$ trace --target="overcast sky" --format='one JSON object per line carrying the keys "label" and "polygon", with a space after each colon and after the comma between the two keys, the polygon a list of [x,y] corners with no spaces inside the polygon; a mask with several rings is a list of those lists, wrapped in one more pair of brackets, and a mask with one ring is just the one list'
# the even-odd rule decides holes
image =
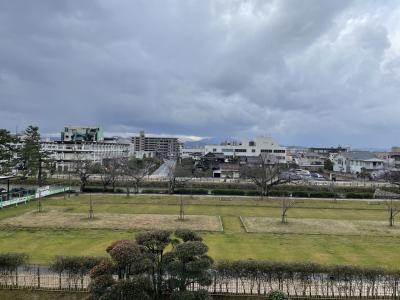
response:
{"label": "overcast sky", "polygon": [[15,131],[16,125],[20,130],[30,124],[38,125],[43,133],[57,133],[66,125],[97,125],[112,133],[137,132],[142,129],[152,133],[172,134],[223,139],[270,135],[284,145],[352,145],[356,147],[389,147],[400,143],[400,1],[281,0],[239,1],[199,0],[195,1],[107,0],[102,1],[62,0],[0,0],[0,127]]}

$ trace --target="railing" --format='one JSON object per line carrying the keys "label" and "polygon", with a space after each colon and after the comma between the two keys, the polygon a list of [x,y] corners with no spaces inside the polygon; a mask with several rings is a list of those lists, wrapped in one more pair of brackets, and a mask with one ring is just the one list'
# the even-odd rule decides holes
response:
{"label": "railing", "polygon": [[68,187],[52,187],[54,188],[50,188],[50,189],[46,194],[40,195],[36,192],[36,194],[35,195],[31,195],[19,197],[8,200],[2,200],[2,197],[0,197],[0,208],[1,208],[14,205],[18,207],[18,204],[25,204],[31,200],[34,199],[41,198],[47,196],[66,192],[72,190]]}

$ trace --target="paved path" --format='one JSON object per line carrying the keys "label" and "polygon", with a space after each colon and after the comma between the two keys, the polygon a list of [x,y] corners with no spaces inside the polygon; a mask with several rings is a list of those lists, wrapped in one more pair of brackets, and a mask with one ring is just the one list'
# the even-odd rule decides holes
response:
{"label": "paved path", "polygon": [[174,167],[174,166],[176,163],[176,161],[172,159],[168,160],[166,160],[153,174],[148,177],[152,178],[163,177],[168,177],[169,170]]}

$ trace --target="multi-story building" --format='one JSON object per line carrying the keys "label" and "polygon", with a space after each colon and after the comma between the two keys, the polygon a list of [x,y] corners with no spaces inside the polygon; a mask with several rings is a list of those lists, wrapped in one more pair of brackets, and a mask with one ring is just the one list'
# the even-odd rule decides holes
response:
{"label": "multi-story building", "polygon": [[73,169],[74,163],[78,160],[83,160],[90,161],[94,163],[102,163],[104,159],[121,158],[125,158],[129,157],[131,145],[130,143],[124,143],[116,141],[90,142],[81,141],[77,142],[51,141],[40,142],[44,151],[48,152],[51,158],[55,160],[57,172],[67,172]]}
{"label": "multi-story building", "polygon": [[286,151],[286,147],[280,145],[273,141],[271,137],[259,137],[253,140],[245,140],[241,142],[226,143],[222,143],[219,145],[205,145],[205,153],[223,153],[227,158],[234,157],[240,157],[242,156],[247,157],[265,155],[270,155],[274,157],[278,163],[287,163]]}
{"label": "multi-story building", "polygon": [[132,137],[132,141],[135,153],[155,153],[159,156],[163,158],[173,157],[177,157],[180,151],[180,144],[178,138],[173,137],[155,136],[145,136],[144,131],[141,131],[139,136]]}
{"label": "multi-story building", "polygon": [[89,142],[98,142],[104,140],[103,131],[101,127],[93,127],[71,126],[66,126],[62,132],[61,133],[61,140],[65,142],[80,142],[84,141]]}

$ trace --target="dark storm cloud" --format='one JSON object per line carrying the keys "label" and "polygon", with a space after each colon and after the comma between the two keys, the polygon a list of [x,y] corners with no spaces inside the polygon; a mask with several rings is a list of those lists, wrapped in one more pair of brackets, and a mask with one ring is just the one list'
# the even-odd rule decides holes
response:
{"label": "dark storm cloud", "polygon": [[102,125],[108,132],[136,132],[141,129],[156,133],[217,137],[242,137],[270,134],[284,144],[351,144],[357,146],[388,146],[400,143],[396,138],[400,125],[398,96],[400,91],[400,4],[396,1],[277,1],[148,1],[60,1],[46,0],[33,1],[12,0],[0,2],[0,126],[13,130],[17,124],[21,128],[31,123],[39,125],[44,133],[58,132],[66,124]]}

